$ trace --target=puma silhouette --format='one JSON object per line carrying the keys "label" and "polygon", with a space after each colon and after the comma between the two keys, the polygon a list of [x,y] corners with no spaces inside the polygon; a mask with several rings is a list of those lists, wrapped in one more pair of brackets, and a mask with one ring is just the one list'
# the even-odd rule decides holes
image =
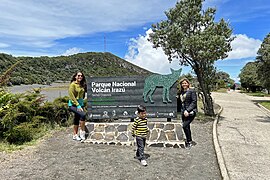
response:
{"label": "puma silhouette", "polygon": [[163,103],[169,103],[173,102],[169,99],[169,93],[170,89],[179,78],[181,74],[182,69],[181,68],[178,70],[169,69],[171,70],[171,74],[165,75],[161,75],[155,74],[150,76],[145,79],[144,90],[143,94],[144,102],[147,103],[149,97],[150,102],[153,103],[154,103],[152,96],[154,93],[156,88],[159,87],[163,87],[163,94],[162,92]]}

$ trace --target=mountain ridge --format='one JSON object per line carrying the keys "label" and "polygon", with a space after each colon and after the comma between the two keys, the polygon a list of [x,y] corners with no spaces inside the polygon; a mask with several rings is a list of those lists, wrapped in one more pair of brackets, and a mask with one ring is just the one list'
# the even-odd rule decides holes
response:
{"label": "mountain ridge", "polygon": [[86,76],[98,77],[113,76],[126,76],[139,75],[146,76],[153,73],[133,64],[115,55],[108,52],[87,52],[66,56],[60,56],[50,57],[46,56],[34,57],[15,57],[11,55],[0,53],[0,72],[1,74],[7,70],[10,66],[14,64],[18,61],[20,61],[19,65],[15,67],[15,68],[10,77],[10,84],[14,85],[27,84],[49,84],[53,82],[60,81],[70,81],[71,77],[74,73],[78,71],[82,71]]}

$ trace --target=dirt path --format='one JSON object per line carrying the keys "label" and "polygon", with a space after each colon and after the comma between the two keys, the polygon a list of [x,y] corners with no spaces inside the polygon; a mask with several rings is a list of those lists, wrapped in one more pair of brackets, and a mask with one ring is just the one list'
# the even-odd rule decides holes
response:
{"label": "dirt path", "polygon": [[192,124],[193,138],[198,144],[189,150],[184,149],[162,148],[146,148],[146,154],[149,154],[148,163],[147,167],[141,166],[138,161],[133,158],[135,151],[135,147],[118,146],[108,145],[95,145],[87,143],[82,143],[76,142],[71,139],[71,129],[67,129],[56,133],[51,137],[44,139],[37,147],[33,147],[11,154],[0,153],[0,179],[6,180],[13,179],[61,179],[65,180],[82,179],[104,180],[109,179],[126,179],[130,180],[135,179],[198,179],[202,180],[217,179],[221,179],[212,142],[212,122],[201,123],[195,120]]}

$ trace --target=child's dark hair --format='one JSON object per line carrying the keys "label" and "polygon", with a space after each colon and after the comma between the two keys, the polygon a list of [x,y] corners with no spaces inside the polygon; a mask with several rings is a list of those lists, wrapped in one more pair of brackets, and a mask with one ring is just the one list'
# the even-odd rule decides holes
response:
{"label": "child's dark hair", "polygon": [[142,105],[138,105],[137,110],[138,113],[143,112],[147,111],[146,110],[146,107]]}

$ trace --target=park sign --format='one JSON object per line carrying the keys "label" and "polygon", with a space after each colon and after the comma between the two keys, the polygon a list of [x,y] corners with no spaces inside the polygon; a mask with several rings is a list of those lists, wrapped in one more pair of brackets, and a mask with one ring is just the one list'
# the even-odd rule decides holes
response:
{"label": "park sign", "polygon": [[147,76],[135,76],[113,77],[89,77],[87,80],[87,97],[88,101],[87,106],[89,118],[93,120],[98,119],[125,119],[129,118],[133,119],[137,116],[136,112],[138,104],[144,105],[147,110],[147,118],[176,118],[177,108],[177,98],[176,100],[177,88],[176,81],[179,79],[182,69],[176,70],[171,69],[171,74],[165,75],[161,75],[155,74]]}

